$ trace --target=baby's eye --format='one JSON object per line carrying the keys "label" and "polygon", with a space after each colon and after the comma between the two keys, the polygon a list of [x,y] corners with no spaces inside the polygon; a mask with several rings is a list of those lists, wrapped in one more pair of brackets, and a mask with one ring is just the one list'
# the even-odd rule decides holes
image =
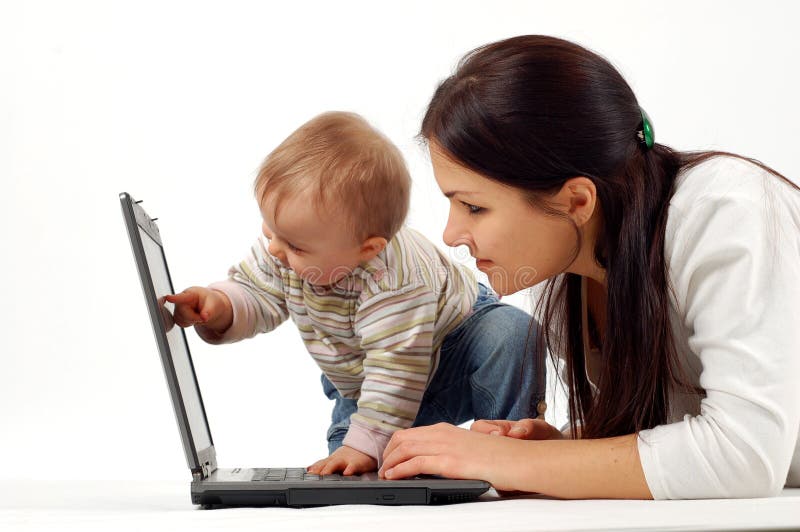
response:
{"label": "baby's eye", "polygon": [[461,202],[468,210],[470,214],[476,214],[481,212],[484,211],[484,208],[462,201]]}
{"label": "baby's eye", "polygon": [[302,253],[303,251],[302,249],[298,248],[292,244],[287,242],[287,245],[291,252],[292,251],[294,253]]}

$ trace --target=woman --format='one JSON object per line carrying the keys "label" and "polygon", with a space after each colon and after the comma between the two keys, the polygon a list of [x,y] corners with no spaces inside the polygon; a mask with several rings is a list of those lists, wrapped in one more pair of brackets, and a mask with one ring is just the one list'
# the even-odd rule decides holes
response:
{"label": "woman", "polygon": [[445,424],[396,432],[386,450],[380,474],[391,479],[423,473],[488,480],[499,490],[521,490],[568,498],[660,498],[755,497],[775,495],[786,484],[800,486],[798,439],[800,404],[800,189],[759,162],[722,152],[680,153],[654,142],[652,125],[626,82],[606,60],[573,43],[542,36],[523,36],[484,46],[465,56],[455,74],[439,85],[423,120],[422,135],[428,142],[436,181],[451,204],[444,240],[449,245],[467,245],[497,292],[505,295],[548,280],[540,310],[548,349],[562,359],[562,376],[569,394],[570,427],[562,433],[542,420],[476,421],[469,431]]}

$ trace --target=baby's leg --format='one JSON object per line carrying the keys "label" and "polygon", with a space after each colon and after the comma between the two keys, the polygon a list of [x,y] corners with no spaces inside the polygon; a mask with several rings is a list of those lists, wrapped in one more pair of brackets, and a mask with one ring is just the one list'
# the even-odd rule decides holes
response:
{"label": "baby's leg", "polygon": [[324,374],[321,374],[321,380],[324,392],[328,398],[335,401],[332,412],[331,419],[331,424],[327,433],[329,455],[341,446],[350,424],[350,417],[357,409],[357,401],[353,399],[349,399],[343,398],[336,388]]}
{"label": "baby's leg", "polygon": [[538,326],[527,313],[515,307],[498,302],[496,297],[481,286],[481,292],[475,305],[473,314],[448,335],[442,347],[438,369],[425,394],[415,425],[427,425],[442,421],[458,424],[474,419],[519,419],[537,416],[537,406],[545,396],[544,353],[537,353]]}

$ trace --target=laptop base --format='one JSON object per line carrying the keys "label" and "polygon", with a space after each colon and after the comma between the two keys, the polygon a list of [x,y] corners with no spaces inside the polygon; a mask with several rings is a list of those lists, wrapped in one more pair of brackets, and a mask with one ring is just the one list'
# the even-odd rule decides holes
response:
{"label": "laptop base", "polygon": [[283,481],[279,482],[243,480],[252,476],[253,469],[217,469],[210,478],[191,482],[191,498],[193,503],[206,507],[235,506],[272,506],[301,507],[346,504],[405,505],[445,504],[475,500],[489,488],[488,484],[481,481],[458,481],[436,477],[422,477],[392,481],[378,479],[374,472],[356,477],[340,477],[334,480],[317,480]]}

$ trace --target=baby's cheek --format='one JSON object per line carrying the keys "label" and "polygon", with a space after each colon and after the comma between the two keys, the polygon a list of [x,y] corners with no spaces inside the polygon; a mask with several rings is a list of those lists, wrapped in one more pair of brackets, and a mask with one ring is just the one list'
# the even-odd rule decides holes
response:
{"label": "baby's cheek", "polygon": [[326,276],[326,271],[318,266],[312,265],[308,265],[300,263],[293,267],[294,271],[302,278],[306,281],[312,284],[326,284],[327,277]]}

